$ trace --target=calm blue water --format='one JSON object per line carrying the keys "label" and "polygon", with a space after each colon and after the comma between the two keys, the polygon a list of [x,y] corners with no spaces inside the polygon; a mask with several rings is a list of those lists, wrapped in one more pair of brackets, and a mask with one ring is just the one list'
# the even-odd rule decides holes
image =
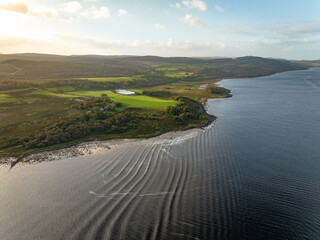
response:
{"label": "calm blue water", "polygon": [[208,110],[219,117],[208,129],[172,139],[154,139],[125,144],[114,149],[92,155],[39,164],[24,165],[18,164],[10,173],[6,167],[0,167],[0,240],[25,239],[212,239],[271,239],[320,239],[320,68],[315,68],[305,71],[293,71],[262,78],[225,80],[221,82],[223,86],[232,90],[233,98],[208,101]]}

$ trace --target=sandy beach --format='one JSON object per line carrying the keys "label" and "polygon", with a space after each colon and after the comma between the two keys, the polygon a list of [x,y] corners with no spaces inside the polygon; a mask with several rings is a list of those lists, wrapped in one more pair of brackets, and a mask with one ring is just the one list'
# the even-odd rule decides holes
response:
{"label": "sandy beach", "polygon": [[80,143],[72,146],[68,146],[63,148],[58,149],[46,150],[39,152],[29,154],[22,157],[0,156],[0,165],[6,165],[11,166],[16,160],[20,164],[27,164],[38,163],[57,160],[66,159],[74,157],[90,155],[95,154],[107,154],[110,152],[115,151],[121,147],[122,150],[125,146],[123,145],[131,145],[137,143],[143,144],[160,142],[163,141],[178,141],[194,136],[200,132],[205,131],[200,128],[194,128],[189,130],[179,131],[171,131],[160,135],[155,137],[147,138],[118,139],[113,140],[97,141],[93,141]]}

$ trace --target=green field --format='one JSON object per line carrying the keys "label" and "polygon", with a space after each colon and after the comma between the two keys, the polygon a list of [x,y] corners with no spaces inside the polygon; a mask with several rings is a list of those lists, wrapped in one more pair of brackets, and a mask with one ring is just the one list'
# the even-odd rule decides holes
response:
{"label": "green field", "polygon": [[13,103],[17,102],[17,99],[11,97],[10,95],[6,94],[0,94],[0,103]]}
{"label": "green field", "polygon": [[59,93],[57,92],[57,88],[49,88],[47,89],[38,89],[34,90],[29,94],[32,95],[42,95],[63,98],[71,98],[75,96],[68,93],[70,92]]}
{"label": "green field", "polygon": [[174,106],[176,102],[172,100],[164,100],[156,98],[146,96],[142,95],[124,95],[115,93],[111,91],[76,91],[72,92],[68,92],[68,93],[67,97],[71,96],[76,97],[98,97],[102,95],[100,94],[105,94],[113,100],[122,103],[121,111],[129,107],[140,108],[160,109],[164,109],[168,106]]}
{"label": "green field", "polygon": [[[162,109],[166,108],[168,106],[172,106],[176,104],[176,101],[172,100],[165,100],[147,96],[141,95],[124,95],[115,93],[109,90],[91,91],[66,91],[63,93],[57,93],[57,88],[51,88],[47,89],[40,89],[34,90],[29,94],[36,95],[41,95],[62,98],[70,98],[81,97],[86,98],[95,97],[99,97],[103,94],[105,94],[109,97],[114,101],[120,102],[123,106],[118,110],[123,110],[131,107],[136,108]],[[12,98],[12,102],[16,99]],[[64,90],[68,90],[66,87]],[[73,90],[70,87],[69,90]],[[10,97],[7,99],[11,99]],[[1,102],[1,97],[0,100]]]}

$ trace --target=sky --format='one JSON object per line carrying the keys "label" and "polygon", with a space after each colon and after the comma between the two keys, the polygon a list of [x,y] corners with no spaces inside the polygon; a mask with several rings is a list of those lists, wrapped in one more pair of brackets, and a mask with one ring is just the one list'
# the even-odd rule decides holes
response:
{"label": "sky", "polygon": [[169,57],[175,56],[198,57],[235,57],[251,55],[265,57],[293,59],[320,59],[320,0],[156,0],[48,0],[0,0],[0,53],[44,53],[68,55],[75,54],[124,55],[155,55]]}

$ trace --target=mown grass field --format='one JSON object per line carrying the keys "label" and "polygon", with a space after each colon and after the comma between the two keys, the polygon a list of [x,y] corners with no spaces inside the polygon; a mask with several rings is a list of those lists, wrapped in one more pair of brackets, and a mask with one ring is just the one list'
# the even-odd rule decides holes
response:
{"label": "mown grass field", "polygon": [[130,107],[137,108],[161,109],[163,109],[167,107],[168,106],[174,106],[177,102],[173,100],[165,100],[142,95],[124,95],[115,93],[111,91],[75,91],[73,92],[68,93],[70,94],[79,97],[98,97],[102,95],[100,94],[105,94],[113,100],[122,103],[122,107],[119,109],[123,110]]}
{"label": "mown grass field", "polygon": [[[95,97],[99,97],[103,94],[105,94],[109,97],[114,101],[120,102],[122,105],[119,110],[123,110],[131,107],[136,108],[162,109],[166,108],[168,106],[174,106],[177,102],[173,100],[165,100],[157,98],[141,95],[124,95],[115,93],[109,90],[92,91],[66,91],[63,93],[57,93],[57,88],[50,88],[48,89],[38,89],[31,92],[32,95],[43,96],[48,96],[62,98],[72,98],[79,97],[86,98]],[[68,90],[65,87],[64,90]],[[72,89],[68,88],[70,90],[74,90]]]}

